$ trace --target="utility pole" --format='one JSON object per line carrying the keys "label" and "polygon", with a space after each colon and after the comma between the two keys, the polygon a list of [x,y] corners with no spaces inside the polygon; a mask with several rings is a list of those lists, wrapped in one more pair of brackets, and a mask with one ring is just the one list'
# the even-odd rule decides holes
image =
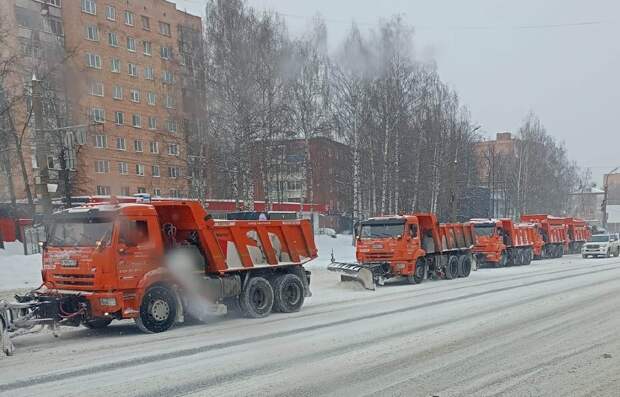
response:
{"label": "utility pole", "polygon": [[42,93],[41,81],[37,79],[36,74],[33,74],[32,81],[32,108],[34,120],[34,134],[37,168],[38,166],[38,175],[35,179],[36,192],[39,198],[43,213],[47,214],[51,212],[51,201],[48,189],[49,174],[48,163],[48,145],[45,138],[45,134],[43,122],[43,116]]}
{"label": "utility pole", "polygon": [[607,229],[607,221],[608,217],[607,213],[608,197],[608,181],[609,175],[614,174],[619,168],[620,170],[620,166],[618,166],[611,171],[607,174],[605,175],[604,180],[604,194],[602,206],[602,225],[605,230]]}

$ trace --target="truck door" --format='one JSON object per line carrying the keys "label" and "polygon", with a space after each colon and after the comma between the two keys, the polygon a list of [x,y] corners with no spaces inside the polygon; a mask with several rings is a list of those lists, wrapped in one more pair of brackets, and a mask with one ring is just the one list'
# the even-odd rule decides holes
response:
{"label": "truck door", "polygon": [[120,288],[134,288],[138,283],[144,274],[158,267],[159,261],[163,255],[161,244],[157,244],[159,236],[158,223],[153,217],[121,217],[118,223],[118,248],[117,273]]}

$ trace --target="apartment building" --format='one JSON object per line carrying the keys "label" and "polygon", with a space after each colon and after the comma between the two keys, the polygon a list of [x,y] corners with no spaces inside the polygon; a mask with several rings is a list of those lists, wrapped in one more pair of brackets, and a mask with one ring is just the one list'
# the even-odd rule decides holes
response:
{"label": "apartment building", "polygon": [[[9,0],[8,10],[20,15],[26,9],[31,18],[48,20],[53,15],[68,60],[62,69],[69,78],[66,86],[69,118],[64,124],[76,127],[71,132],[80,131],[79,137],[72,144],[73,160],[70,168],[73,175],[72,195],[127,195],[144,192],[159,196],[181,197],[188,194],[189,186],[187,167],[187,130],[202,109],[205,93],[200,91],[195,63],[202,53],[201,19],[176,9],[175,4],[164,0]],[[40,10],[37,15],[31,13],[37,6]],[[38,29],[38,22],[34,22],[30,28]],[[49,167],[57,167],[52,158]]]}

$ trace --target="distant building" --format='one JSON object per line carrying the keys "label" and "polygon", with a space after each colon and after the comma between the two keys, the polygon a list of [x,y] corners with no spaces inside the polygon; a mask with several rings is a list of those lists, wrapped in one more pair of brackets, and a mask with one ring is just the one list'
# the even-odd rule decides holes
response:
{"label": "distant building", "polygon": [[[318,137],[309,140],[310,165],[306,182],[304,184],[304,163],[305,143],[303,139],[295,139],[279,141],[273,154],[269,160],[269,171],[267,179],[262,174],[256,176],[256,197],[260,199],[265,197],[271,202],[311,202],[326,206],[328,214],[344,214],[351,211],[350,173],[352,160],[352,153],[350,147],[328,138]],[[310,191],[310,185],[312,189],[312,195]]]}
{"label": "distant building", "polygon": [[613,174],[608,174],[604,176],[604,181],[606,181],[608,187],[607,202],[607,230],[614,232],[620,232],[620,173],[615,173]]}
{"label": "distant building", "polygon": [[590,187],[578,192],[570,193],[570,206],[569,215],[573,217],[584,219],[590,224],[599,227],[602,225],[602,214],[601,207],[604,195],[604,191],[594,187]]}
{"label": "distant building", "polygon": [[505,217],[512,216],[511,210],[506,204],[506,197],[507,181],[505,180],[507,160],[516,158],[517,154],[517,144],[519,140],[513,137],[510,132],[496,133],[496,140],[491,140],[478,142],[474,147],[477,158],[479,175],[482,186],[486,187],[489,193],[489,207],[488,216],[493,217]]}

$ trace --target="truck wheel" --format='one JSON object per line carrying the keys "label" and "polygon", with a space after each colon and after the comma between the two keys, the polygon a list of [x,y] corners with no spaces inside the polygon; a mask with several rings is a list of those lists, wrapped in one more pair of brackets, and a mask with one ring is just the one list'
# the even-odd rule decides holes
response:
{"label": "truck wheel", "polygon": [[266,317],[272,311],[274,300],[274,292],[272,287],[266,279],[262,277],[252,277],[247,283],[240,296],[240,306],[243,316],[251,318],[259,318]]}
{"label": "truck wheel", "polygon": [[508,264],[508,256],[507,252],[503,251],[500,257],[500,261],[498,263],[498,267],[506,267]]}
{"label": "truck wheel", "polygon": [[140,330],[146,333],[156,333],[163,332],[171,328],[175,322],[177,314],[177,302],[173,292],[168,287],[161,285],[156,285],[149,288],[144,295],[140,308],[140,314],[135,320],[137,325]]}
{"label": "truck wheel", "polygon": [[101,317],[103,318],[95,318],[84,322],[83,324],[86,328],[93,329],[99,329],[107,327],[111,322],[113,320],[109,318],[105,318]]}
{"label": "truck wheel", "polygon": [[420,284],[424,281],[425,271],[425,266],[424,261],[423,261],[419,259],[416,263],[416,265],[415,270],[413,275],[407,276],[407,280],[409,284]]}
{"label": "truck wheel", "polygon": [[472,262],[469,256],[468,255],[464,255],[459,258],[459,266],[458,277],[466,278],[470,275],[472,268]]}
{"label": "truck wheel", "polygon": [[273,285],[274,303],[273,302],[274,310],[283,313],[290,313],[299,311],[304,303],[304,287],[301,279],[295,274],[288,273],[280,276],[276,279]]}
{"label": "truck wheel", "polygon": [[445,267],[445,278],[449,280],[453,279],[457,277],[458,277],[459,268],[458,259],[456,256],[450,256],[448,262]]}
{"label": "truck wheel", "polygon": [[533,253],[532,249],[527,249],[526,251],[525,249],[526,261],[525,265],[530,265],[533,259]]}

